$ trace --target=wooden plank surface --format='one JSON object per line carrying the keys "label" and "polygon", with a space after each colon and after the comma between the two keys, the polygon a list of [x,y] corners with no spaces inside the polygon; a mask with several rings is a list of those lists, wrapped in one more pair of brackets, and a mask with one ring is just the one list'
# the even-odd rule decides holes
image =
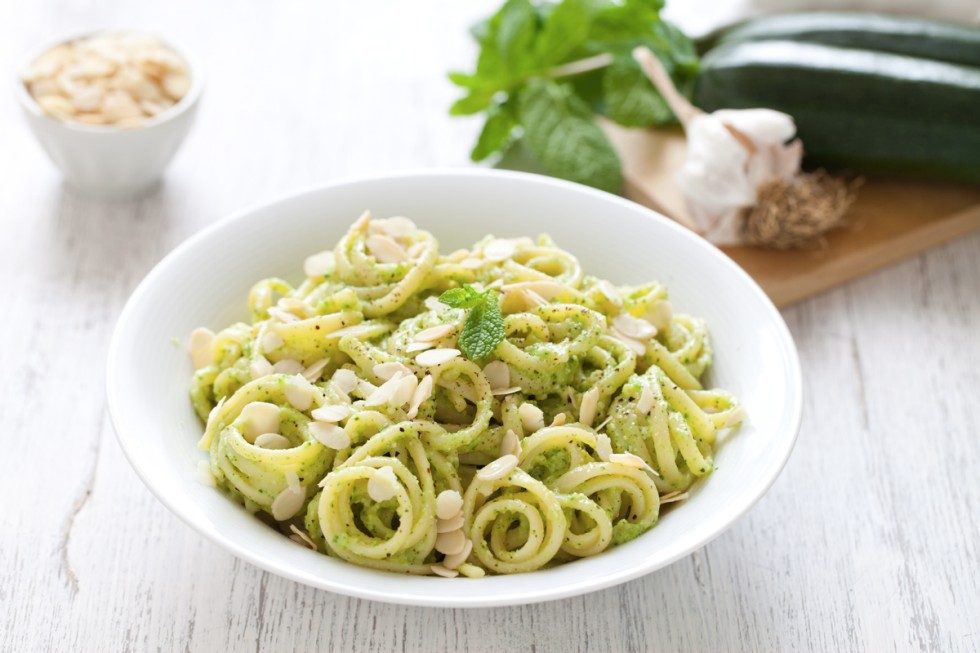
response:
{"label": "wooden plank surface", "polygon": [[[846,227],[828,234],[823,245],[806,250],[776,251],[753,247],[722,247],[726,252],[758,281],[777,305],[786,306],[844,283],[980,228],[980,186],[900,179],[868,178],[861,184]],[[685,145],[680,129],[648,130],[623,128],[604,120],[603,127],[615,145],[623,161],[626,194],[633,199],[680,221],[687,219],[687,207],[673,179],[684,161]]]}
{"label": "wooden plank surface", "polygon": [[198,123],[162,186],[140,200],[110,203],[87,199],[64,187],[22,124],[12,102],[0,102],[0,227],[4,243],[0,269],[6,292],[0,339],[3,469],[0,482],[0,650],[5,651],[305,651],[545,651],[976,650],[980,643],[980,577],[976,572],[980,536],[976,390],[980,385],[980,236],[967,237],[783,311],[800,350],[807,388],[803,433],[785,472],[758,506],[705,549],[647,577],[591,595],[539,605],[469,611],[408,608],[351,599],[292,583],[245,564],[193,533],[151,496],[125,462],[106,418],[103,388],[105,347],[117,314],[136,283],[171,247],[220,216],[287,191],[344,175],[431,165],[463,165],[478,123],[447,118],[445,109],[454,95],[442,72],[472,61],[464,27],[491,7],[492,2],[238,2],[61,2],[0,4],[0,60],[7,75],[14,55],[55,33],[105,25],[151,26],[190,45],[207,65],[210,77]]}

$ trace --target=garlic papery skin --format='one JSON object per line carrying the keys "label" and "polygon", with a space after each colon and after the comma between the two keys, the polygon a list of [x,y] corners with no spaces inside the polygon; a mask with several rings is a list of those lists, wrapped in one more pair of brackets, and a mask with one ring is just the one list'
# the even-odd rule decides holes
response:
{"label": "garlic papery skin", "polygon": [[719,245],[741,244],[744,211],[757,203],[759,189],[765,184],[778,180],[787,182],[799,173],[803,147],[799,140],[788,141],[795,135],[795,126],[791,117],[783,113],[767,109],[726,110],[695,116],[685,127],[688,141],[685,161],[675,179],[684,197],[691,216],[707,240]]}

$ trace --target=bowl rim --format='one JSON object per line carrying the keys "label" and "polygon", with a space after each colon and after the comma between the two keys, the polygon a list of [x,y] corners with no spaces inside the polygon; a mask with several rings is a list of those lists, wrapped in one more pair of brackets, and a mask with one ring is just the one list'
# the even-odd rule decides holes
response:
{"label": "bowl rim", "polygon": [[[80,31],[74,31],[45,41],[22,54],[14,70],[13,84],[15,97],[24,111],[49,125],[80,133],[95,134],[130,134],[143,132],[174,120],[197,105],[203,92],[205,77],[204,70],[194,53],[181,43],[152,30],[124,27],[107,27]],[[21,74],[38,58],[46,52],[60,45],[97,35],[113,33],[132,33],[154,36],[186,62],[191,80],[191,87],[185,95],[171,107],[147,120],[137,127],[122,128],[112,125],[92,125],[70,120],[63,120],[50,116],[43,111],[21,78]]]}
{"label": "bowl rim", "polygon": [[[402,605],[429,607],[476,608],[529,604],[572,597],[622,584],[667,566],[705,546],[731,527],[768,492],[788,461],[799,435],[803,409],[803,378],[797,348],[788,327],[776,307],[756,282],[720,249],[662,214],[619,196],[579,184],[533,173],[475,168],[438,167],[385,173],[347,176],[284,193],[270,200],[256,202],[213,223],[187,238],[162,258],[134,289],[119,315],[109,343],[106,366],[106,389],[108,413],[120,447],[138,477],[162,504],[191,528],[234,555],[266,571],[306,585],[352,597]],[[787,378],[791,379],[786,412],[790,432],[775,442],[773,457],[766,474],[755,478],[758,490],[728,513],[713,522],[706,535],[657,560],[639,559],[636,564],[617,572],[572,583],[535,589],[515,589],[485,597],[476,592],[469,596],[449,598],[399,590],[396,583],[383,591],[325,577],[256,555],[247,545],[247,540],[237,540],[197,522],[152,484],[135,456],[136,439],[123,433],[120,415],[123,392],[119,381],[121,336],[142,296],[174,260],[212,234],[255,212],[268,209],[281,203],[334,188],[362,183],[441,176],[463,178],[480,177],[517,180],[552,186],[566,192],[594,195],[621,206],[643,212],[689,239],[696,239],[708,255],[716,257],[756,295],[778,332],[778,348],[785,354]],[[516,575],[525,578],[537,572]],[[402,576],[391,574],[394,581]]]}

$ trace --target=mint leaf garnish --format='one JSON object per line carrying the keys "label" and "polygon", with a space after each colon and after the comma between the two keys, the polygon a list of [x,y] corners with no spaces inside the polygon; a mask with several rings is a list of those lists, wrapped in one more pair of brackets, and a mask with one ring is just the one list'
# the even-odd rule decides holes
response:
{"label": "mint leaf garnish", "polygon": [[461,333],[458,339],[459,350],[471,361],[479,361],[488,358],[505,336],[503,317],[499,305],[498,293],[492,289],[480,292],[468,284],[461,287],[446,291],[439,297],[439,301],[451,307],[469,310]]}
{"label": "mint leaf garnish", "polygon": [[611,192],[618,192],[622,184],[622,178],[619,159],[608,139],[592,119],[592,112],[586,103],[573,93],[569,85],[540,79],[528,83],[518,97],[518,111],[524,130],[524,142],[533,155],[555,176],[590,185]]}

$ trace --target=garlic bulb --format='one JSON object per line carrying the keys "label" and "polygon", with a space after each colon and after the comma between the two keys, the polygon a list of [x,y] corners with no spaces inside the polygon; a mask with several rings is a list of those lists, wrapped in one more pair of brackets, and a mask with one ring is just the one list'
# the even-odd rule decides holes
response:
{"label": "garlic bulb", "polygon": [[[644,46],[633,50],[633,56],[683,125],[687,139],[686,157],[676,179],[697,231],[717,245],[766,244],[746,235],[746,224],[773,187],[787,188],[794,194],[835,192],[840,197],[839,184],[816,183],[800,170],[804,144],[796,137],[796,127],[792,117],[782,112],[764,108],[742,109],[722,109],[709,114],[699,110],[677,91],[670,77],[654,54]],[[829,206],[827,215],[808,223],[809,230],[800,231],[792,222],[794,216],[786,216],[791,236],[773,237],[775,247],[800,246],[840,223],[851,202],[846,193]]]}
{"label": "garlic bulb", "polygon": [[696,116],[686,126],[688,145],[686,159],[677,176],[677,183],[685,198],[691,215],[706,238],[721,246],[742,243],[741,233],[743,212],[757,203],[759,190],[767,183],[777,180],[788,182],[799,172],[802,155],[802,144],[798,139],[790,141],[795,134],[795,126],[791,117],[784,113],[767,109],[723,110]]}

